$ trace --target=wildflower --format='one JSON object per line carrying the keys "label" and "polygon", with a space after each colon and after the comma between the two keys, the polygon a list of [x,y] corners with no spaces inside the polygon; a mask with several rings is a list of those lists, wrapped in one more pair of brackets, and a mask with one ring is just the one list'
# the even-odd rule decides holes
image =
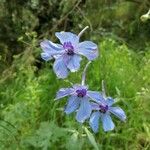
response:
{"label": "wildflower", "polygon": [[113,130],[115,126],[111,118],[110,114],[113,114],[118,118],[123,121],[125,121],[126,117],[126,116],[123,110],[119,107],[113,107],[112,105],[115,103],[113,99],[109,97],[104,101],[102,102],[104,103],[99,102],[95,103],[91,103],[92,107],[92,110],[95,110],[95,112],[93,112],[90,118],[90,119],[89,123],[92,129],[95,133],[98,132],[99,126],[99,122],[101,118],[102,124],[104,131],[108,131]]}
{"label": "wildflower", "polygon": [[54,61],[53,69],[56,74],[58,78],[65,78],[68,76],[69,72],[69,69],[72,73],[73,72],[77,71],[80,67],[80,62],[82,59],[82,57],[80,55],[86,56],[88,60],[94,60],[98,55],[98,49],[96,44],[90,41],[79,42],[79,38],[85,29],[82,29],[84,30],[80,32],[79,35],[74,34],[70,32],[56,32],[55,34],[58,39],[59,39],[61,44],[56,44],[48,40],[43,41],[40,45],[43,50],[42,54],[41,52],[41,57],[46,61],[50,60],[53,58],[55,58],[55,63]]}
{"label": "wildflower", "polygon": [[73,87],[69,88],[63,88],[58,91],[56,97],[57,100],[67,96],[69,96],[67,106],[66,104],[65,113],[68,114],[69,114],[77,110],[76,119],[79,122],[83,123],[86,119],[90,117],[92,109],[90,102],[90,100],[97,102],[101,101],[102,96],[101,96],[99,92],[93,91],[88,90],[88,87],[84,84],[85,82],[85,74],[87,67],[90,64],[88,63],[85,68],[83,73],[82,80],[82,84],[76,84],[71,86]]}

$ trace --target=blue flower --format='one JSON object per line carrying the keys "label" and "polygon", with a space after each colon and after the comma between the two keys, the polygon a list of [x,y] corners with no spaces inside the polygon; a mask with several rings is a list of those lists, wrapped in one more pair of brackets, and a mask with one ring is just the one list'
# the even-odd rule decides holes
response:
{"label": "blue flower", "polygon": [[92,129],[95,133],[97,133],[99,128],[99,122],[101,119],[102,123],[102,124],[104,131],[108,131],[113,130],[115,126],[112,120],[110,115],[111,113],[115,115],[118,118],[123,121],[125,121],[126,117],[126,116],[123,110],[119,107],[113,107],[112,105],[114,104],[114,100],[113,99],[108,97],[105,101],[102,102],[104,103],[99,102],[95,103],[91,103],[92,107],[92,110],[95,110],[90,117],[90,119],[89,123]]}
{"label": "blue flower", "polygon": [[72,73],[73,72],[77,71],[80,67],[80,62],[82,59],[82,57],[80,55],[86,56],[88,60],[94,60],[97,56],[98,58],[98,49],[96,44],[90,41],[79,42],[79,36],[78,36],[75,34],[68,32],[56,32],[55,34],[58,39],[59,39],[61,44],[56,44],[48,40],[43,41],[41,44],[40,44],[43,51],[41,54],[41,57],[46,61],[50,60],[54,58],[55,58],[55,63],[54,61],[53,69],[56,74],[58,78],[65,78],[68,76],[69,72],[69,69]]}
{"label": "blue flower", "polygon": [[83,85],[76,84],[75,86],[74,84],[72,88],[63,88],[58,91],[57,94],[56,98],[57,100],[67,96],[69,96],[67,105],[66,105],[65,109],[65,113],[68,114],[69,114],[77,110],[76,119],[78,122],[83,123],[86,119],[90,117],[92,110],[92,109],[91,105],[90,100],[97,102],[101,102],[102,97],[100,93],[95,91],[90,91],[87,86]]}

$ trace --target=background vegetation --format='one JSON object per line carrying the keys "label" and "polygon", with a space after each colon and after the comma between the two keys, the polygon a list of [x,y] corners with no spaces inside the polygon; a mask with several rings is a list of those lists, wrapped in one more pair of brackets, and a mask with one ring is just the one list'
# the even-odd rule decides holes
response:
{"label": "background vegetation", "polygon": [[[150,54],[150,21],[145,22],[141,22],[140,17],[147,12],[150,7],[150,0],[54,0],[0,0],[0,88],[0,150],[42,150],[57,149],[80,150],[84,149],[89,150],[93,149],[114,150],[149,150],[150,148]],[[87,75],[88,78],[87,83],[93,90],[101,90],[101,81],[105,80],[106,84],[107,94],[117,98],[117,104],[123,108],[127,115],[127,119],[126,123],[122,123],[114,118],[116,126],[114,131],[106,133],[100,129],[99,134],[93,134],[90,128],[81,125],[75,121],[74,114],[68,116],[64,114],[63,110],[66,100],[59,102],[54,102],[56,92],[59,88],[69,86],[68,81],[58,80],[52,70],[52,62],[45,63],[40,57],[41,50],[39,45],[40,41],[46,38],[54,41],[58,41],[54,36],[55,31],[59,31],[63,30],[78,33],[87,25],[91,28],[82,37],[82,39],[90,39],[94,41],[99,45],[100,57],[92,63]],[[69,76],[69,80],[79,84],[83,67],[87,61],[86,59],[82,64],[81,70],[77,73],[73,73]],[[84,125],[88,125],[88,121]]]}

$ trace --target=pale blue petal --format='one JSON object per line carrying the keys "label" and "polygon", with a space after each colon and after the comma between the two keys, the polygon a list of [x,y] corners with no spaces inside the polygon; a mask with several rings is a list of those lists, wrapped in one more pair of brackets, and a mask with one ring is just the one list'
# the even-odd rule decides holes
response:
{"label": "pale blue petal", "polygon": [[67,77],[69,72],[68,71],[67,67],[63,59],[63,57],[59,57],[59,58],[55,60],[53,67],[54,71],[56,74],[58,78],[63,78],[63,79]]}
{"label": "pale blue petal", "polygon": [[42,41],[40,44],[40,45],[44,52],[50,52],[54,50],[54,51],[58,51],[63,50],[63,46],[59,44],[56,44],[48,40],[44,40],[46,41]]}
{"label": "pale blue petal", "polygon": [[112,106],[115,102],[113,98],[109,97],[107,97],[106,101],[108,106]]}
{"label": "pale blue petal", "polygon": [[121,120],[124,121],[126,120],[126,115],[124,111],[119,107],[111,107],[110,106],[109,111]]}
{"label": "pale blue petal", "polygon": [[88,89],[88,86],[85,85],[75,84],[74,83],[73,87],[75,90],[86,89]]}
{"label": "pale blue petal", "polygon": [[67,65],[67,67],[71,70],[69,71],[73,72],[77,71],[80,67],[80,62],[82,59],[80,56],[75,54],[75,55],[72,56],[69,61]]}
{"label": "pale blue petal", "polygon": [[93,60],[98,57],[98,48],[96,44],[90,41],[86,41],[79,43],[78,51],[76,51],[80,54],[85,56],[85,58],[86,56],[88,60]]}
{"label": "pale blue petal", "polygon": [[80,103],[80,99],[76,96],[73,96],[69,97],[67,106],[66,106],[65,110],[66,114],[69,114],[73,112],[78,108]]}
{"label": "pale blue petal", "polygon": [[109,114],[107,113],[103,114],[102,112],[101,115],[102,123],[104,131],[109,131],[113,130],[115,126]]}
{"label": "pale blue petal", "polygon": [[100,103],[105,104],[105,100],[104,99],[100,93],[101,92],[93,91],[87,91],[87,96],[93,100],[94,101]]}
{"label": "pale blue petal", "polygon": [[52,59],[53,58],[51,54],[47,53],[41,53],[41,56],[43,60],[47,61]]}
{"label": "pale blue petal", "polygon": [[47,61],[52,59],[54,55],[60,54],[59,55],[64,53],[63,46],[58,44],[56,44],[50,41],[46,40],[40,43],[40,44],[43,51],[41,55],[42,59],[46,60]]}
{"label": "pale blue petal", "polygon": [[62,44],[64,44],[66,42],[71,42],[71,43],[75,48],[76,46],[79,42],[79,37],[77,35],[70,32],[56,32],[55,34],[58,39],[59,39]]}
{"label": "pale blue petal", "polygon": [[[72,56],[68,56],[68,55],[64,53],[62,56],[63,60],[63,61],[67,68],[67,65],[70,60]],[[55,59],[59,58],[60,57],[55,57]]]}
{"label": "pale blue petal", "polygon": [[100,110],[99,104],[93,102],[89,103],[91,104],[92,110]]}
{"label": "pale blue petal", "polygon": [[100,114],[98,111],[93,113],[92,114],[90,118],[90,121],[89,122],[90,126],[95,133],[97,133],[99,128],[99,124]]}
{"label": "pale blue petal", "polygon": [[57,92],[56,96],[56,100],[64,97],[72,94],[73,92],[74,94],[74,89],[72,88],[62,88]]}
{"label": "pale blue petal", "polygon": [[78,122],[83,123],[88,117],[89,119],[92,109],[90,103],[87,97],[83,97],[82,99],[81,97],[81,103],[79,109],[77,113],[76,118]]}

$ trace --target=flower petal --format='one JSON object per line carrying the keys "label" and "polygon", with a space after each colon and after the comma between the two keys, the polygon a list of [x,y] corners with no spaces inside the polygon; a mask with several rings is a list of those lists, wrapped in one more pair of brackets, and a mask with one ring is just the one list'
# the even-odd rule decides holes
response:
{"label": "flower petal", "polygon": [[109,97],[107,97],[106,101],[108,106],[112,106],[115,102],[113,98]]}
{"label": "flower petal", "polygon": [[78,84],[74,84],[73,87],[75,90],[86,89],[87,91],[88,87],[89,86]]}
{"label": "flower petal", "polygon": [[71,70],[69,71],[73,72],[77,71],[80,67],[80,62],[82,59],[80,56],[75,54],[75,55],[72,56],[69,61],[67,65],[67,67]]}
{"label": "flower petal", "polygon": [[93,131],[96,133],[98,132],[99,126],[100,113],[98,111],[93,113],[91,114],[93,115],[91,115],[89,123]]}
{"label": "flower petal", "polygon": [[113,130],[115,126],[109,114],[107,113],[103,114],[102,112],[101,115],[102,123],[104,131],[109,131]]}
{"label": "flower petal", "polygon": [[56,74],[58,78],[63,78],[63,79],[67,77],[68,75],[68,71],[67,66],[66,66],[62,56],[61,56],[55,60],[53,67],[54,71]]}
{"label": "flower petal", "polygon": [[79,100],[77,96],[72,96],[70,97],[69,98],[68,103],[65,109],[66,114],[69,114],[73,112],[78,108],[80,103],[80,98]]}
{"label": "flower petal", "polygon": [[86,41],[79,43],[78,52],[78,53],[85,56],[85,58],[86,56],[88,60],[93,60],[98,57],[98,49],[96,44],[90,41]]}
{"label": "flower petal", "polygon": [[46,53],[41,53],[41,56],[43,60],[47,61],[52,59],[53,58],[51,54],[44,52]]}
{"label": "flower petal", "polygon": [[59,55],[63,53],[64,52],[63,47],[62,45],[56,44],[50,41],[46,40],[40,43],[40,44],[43,51],[43,53],[41,53],[42,60],[43,59],[46,61],[50,60],[54,57],[51,56],[56,55],[58,55],[59,53]]}
{"label": "flower petal", "polygon": [[93,110],[100,110],[99,104],[92,102],[90,102],[92,109]]}
{"label": "flower petal", "polygon": [[100,103],[104,103],[105,105],[105,100],[104,99],[100,93],[101,92],[93,91],[87,91],[87,96],[93,100],[94,101]]}
{"label": "flower petal", "polygon": [[81,103],[79,109],[77,113],[76,118],[78,122],[83,123],[86,119],[90,117],[91,111],[92,111],[90,103],[87,97],[83,97],[82,99],[81,97]]}
{"label": "flower petal", "polygon": [[111,107],[110,106],[109,111],[121,120],[124,121],[126,120],[126,116],[124,111],[119,107]]}
{"label": "flower petal", "polygon": [[45,40],[41,42],[40,45],[44,52],[50,52],[54,50],[54,51],[58,51],[63,50],[63,46],[59,44],[56,44],[48,40]]}
{"label": "flower petal", "polygon": [[64,44],[66,42],[71,42],[71,43],[75,48],[76,46],[79,42],[79,37],[77,35],[70,32],[56,32],[55,34],[58,39],[59,39],[62,44]]}
{"label": "flower petal", "polygon": [[57,92],[56,96],[56,100],[57,100],[66,96],[71,95],[74,91],[74,89],[72,88],[62,88]]}

